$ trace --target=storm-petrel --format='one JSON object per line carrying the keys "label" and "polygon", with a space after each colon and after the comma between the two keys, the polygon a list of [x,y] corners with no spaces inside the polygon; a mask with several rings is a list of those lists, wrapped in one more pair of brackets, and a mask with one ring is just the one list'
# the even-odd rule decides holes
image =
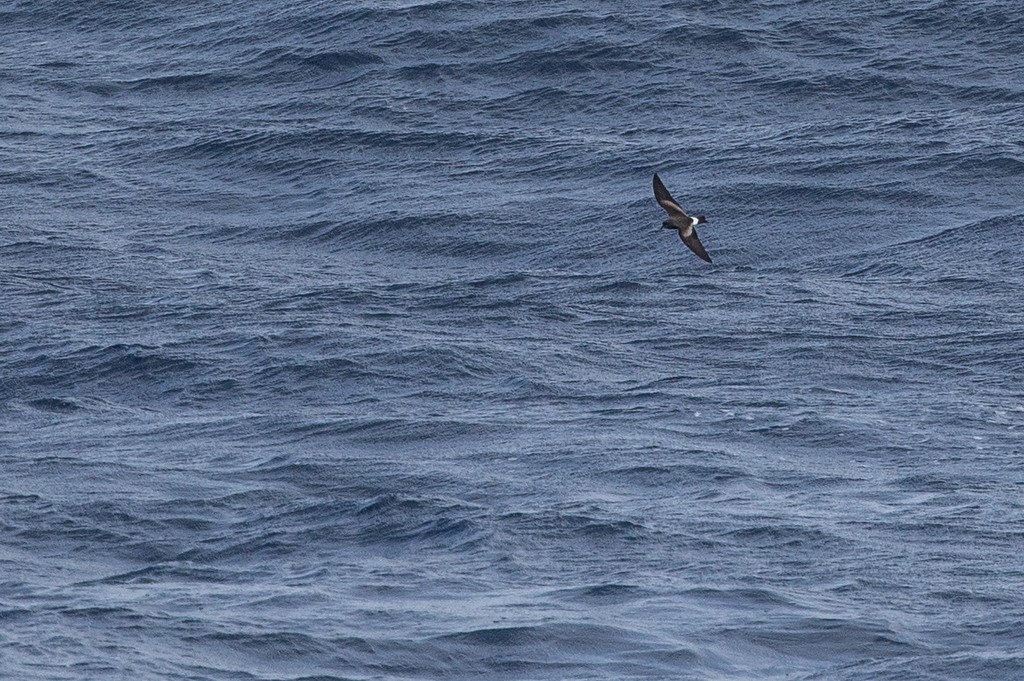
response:
{"label": "storm-petrel", "polygon": [[689,216],[671,196],[657,174],[653,178],[653,185],[655,197],[658,204],[668,212],[669,219],[664,221],[662,227],[669,229],[676,229],[684,243],[700,258],[710,263],[712,261],[699,239],[694,225],[708,222],[703,214],[693,217]]}

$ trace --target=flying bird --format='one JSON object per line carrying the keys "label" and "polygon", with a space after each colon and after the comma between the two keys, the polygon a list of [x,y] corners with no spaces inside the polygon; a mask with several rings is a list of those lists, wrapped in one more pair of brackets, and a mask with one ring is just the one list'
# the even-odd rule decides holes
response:
{"label": "flying bird", "polygon": [[705,215],[689,216],[671,196],[659,177],[656,173],[653,178],[653,185],[655,197],[658,204],[667,211],[669,218],[663,222],[662,227],[668,229],[676,229],[682,241],[700,258],[710,263],[712,261],[698,237],[695,226],[707,222]]}

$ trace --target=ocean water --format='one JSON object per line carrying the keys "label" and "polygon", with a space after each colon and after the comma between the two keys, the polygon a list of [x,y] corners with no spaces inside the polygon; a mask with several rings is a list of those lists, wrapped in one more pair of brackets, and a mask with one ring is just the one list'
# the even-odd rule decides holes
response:
{"label": "ocean water", "polygon": [[[0,6],[0,679],[28,680],[708,679],[947,680],[1024,679],[1024,8],[1008,0],[829,3],[767,0],[647,3],[562,1],[65,2],[14,0]],[[700,262],[662,222],[650,185],[656,171],[685,208],[709,216],[699,233],[715,264]]]}

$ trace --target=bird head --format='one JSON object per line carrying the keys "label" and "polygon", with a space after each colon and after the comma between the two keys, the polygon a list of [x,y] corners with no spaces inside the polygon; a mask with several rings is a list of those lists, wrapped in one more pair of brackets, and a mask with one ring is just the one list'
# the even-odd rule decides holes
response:
{"label": "bird head", "polygon": [[702,215],[698,215],[694,217],[696,218],[696,224],[702,224],[707,222],[706,216]]}

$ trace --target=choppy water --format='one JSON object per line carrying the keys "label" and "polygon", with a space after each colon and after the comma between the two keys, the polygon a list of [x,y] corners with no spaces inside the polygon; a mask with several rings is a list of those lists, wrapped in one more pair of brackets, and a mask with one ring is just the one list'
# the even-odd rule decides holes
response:
{"label": "choppy water", "polygon": [[[1024,674],[1024,11],[1017,2],[682,2],[255,2],[240,3],[10,2],[0,5],[0,357],[0,676],[13,679],[1021,679]],[[716,264],[699,262],[661,222],[649,185],[656,170],[683,205],[710,217],[700,234]]]}

